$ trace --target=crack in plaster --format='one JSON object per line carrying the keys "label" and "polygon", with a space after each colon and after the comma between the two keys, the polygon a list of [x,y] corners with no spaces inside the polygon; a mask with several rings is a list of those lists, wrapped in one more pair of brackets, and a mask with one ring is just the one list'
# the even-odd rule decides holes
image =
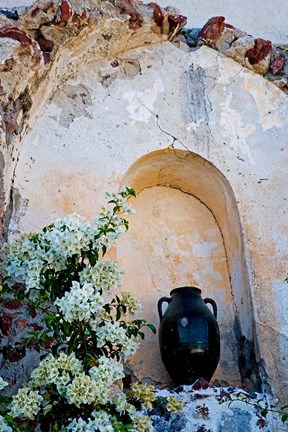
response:
{"label": "crack in plaster", "polygon": [[[160,124],[160,119],[161,121],[159,114],[154,113],[151,109],[147,107],[143,101],[137,96],[137,98],[142,106],[148,110],[155,118],[155,123],[162,133],[166,134],[166,135],[171,137],[173,141],[172,142],[168,147],[169,148],[175,150],[174,145],[175,142],[179,142],[189,154],[190,152],[190,151],[188,147],[177,137],[171,133],[165,130]],[[175,156],[179,157],[178,155]]]}

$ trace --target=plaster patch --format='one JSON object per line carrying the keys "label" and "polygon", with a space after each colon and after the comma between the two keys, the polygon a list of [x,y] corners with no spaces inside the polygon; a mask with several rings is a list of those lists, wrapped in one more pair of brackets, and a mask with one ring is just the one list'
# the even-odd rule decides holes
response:
{"label": "plaster patch", "polygon": [[153,88],[148,88],[143,91],[138,91],[132,90],[124,93],[123,95],[124,99],[128,100],[128,104],[126,108],[129,113],[131,119],[133,124],[137,122],[143,122],[148,123],[148,122],[154,111],[154,104],[157,99],[159,93],[164,92],[164,87],[161,79],[159,76],[154,83]]}
{"label": "plaster patch", "polygon": [[9,227],[9,236],[12,235],[19,234],[19,222],[21,218],[23,218],[27,210],[29,204],[29,200],[27,198],[25,199],[21,197],[20,190],[17,188],[13,188],[13,217],[11,220]]}
{"label": "plaster patch", "polygon": [[208,47],[204,46],[201,47],[201,48],[195,51],[193,51],[193,62],[194,66],[198,66],[206,70],[210,68],[215,68],[216,65],[217,67],[217,56],[219,56],[219,54],[215,52],[214,51],[215,55],[211,55],[212,49]]}
{"label": "plaster patch", "polygon": [[[243,74],[245,74],[245,68],[237,63],[235,61],[223,56],[224,55],[219,54],[221,58],[221,61],[218,61],[218,66],[219,74],[217,77],[217,83],[224,85],[230,85],[234,83],[237,78],[242,78]],[[217,60],[218,60],[218,56],[217,55]]]}
{"label": "plaster patch", "polygon": [[266,81],[262,77],[256,76],[252,81],[250,74],[245,74],[243,78],[243,88],[250,93],[255,102],[259,117],[260,123],[264,131],[265,131],[274,127],[278,128],[282,128],[285,124],[287,116],[288,107],[287,96],[280,90],[273,85]]}
{"label": "plaster patch", "polygon": [[86,87],[81,84],[75,85],[66,84],[58,90],[55,94],[53,98],[53,103],[61,109],[56,121],[62,126],[69,128],[70,124],[78,117],[84,116],[92,120],[92,116],[87,108],[92,105],[91,96],[89,91]]}
{"label": "plaster patch", "polygon": [[98,72],[97,71],[98,80],[103,86],[107,88],[117,79],[131,79],[141,72],[141,66],[139,60],[134,58],[118,58],[112,61],[110,60],[108,61],[98,62],[97,66]]}
{"label": "plaster patch", "polygon": [[220,105],[221,111],[220,125],[222,129],[221,130],[223,137],[230,141],[237,146],[241,153],[247,156],[254,166],[254,163],[247,140],[247,139],[255,130],[255,125],[251,124],[245,124],[243,121],[242,116],[240,111],[238,112],[232,109],[231,105],[233,101],[233,96],[232,92],[229,92],[224,100]]}
{"label": "plaster patch", "polygon": [[287,334],[288,322],[288,303],[286,302],[285,301],[283,305],[281,299],[284,297],[287,292],[288,288],[287,282],[283,280],[275,280],[272,285],[273,289],[274,294],[275,293],[277,300],[275,303],[277,314],[277,315],[279,322],[274,324],[279,326],[278,331],[279,333],[283,333],[283,334],[287,340],[288,336]]}
{"label": "plaster patch", "polygon": [[193,254],[198,257],[202,257],[201,258],[205,257],[207,258],[212,256],[213,254],[213,250],[219,245],[215,242],[201,242],[203,243],[194,244],[193,247]]}

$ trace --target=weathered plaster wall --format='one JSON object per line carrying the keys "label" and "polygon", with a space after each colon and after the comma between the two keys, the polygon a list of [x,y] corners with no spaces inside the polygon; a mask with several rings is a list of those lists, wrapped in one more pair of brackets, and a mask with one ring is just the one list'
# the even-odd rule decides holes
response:
{"label": "weathered plaster wall", "polygon": [[[287,203],[286,199],[287,177],[287,96],[271,84],[233,61],[206,47],[193,52],[182,52],[169,43],[134,50],[113,56],[99,63],[91,58],[77,67],[77,76],[68,80],[43,107],[35,124],[25,138],[17,167],[14,187],[18,197],[18,206],[14,211],[10,229],[11,233],[39,228],[55,217],[74,211],[93,217],[102,202],[103,191],[117,189],[131,166],[142,156],[161,149],[181,149],[184,156],[174,153],[175,158],[183,157],[191,151],[211,162],[223,173],[232,187],[238,207],[242,226],[257,335],[258,360],[262,368],[262,378],[279,397],[283,396],[281,389],[288,384],[287,365],[288,348],[287,299],[287,287],[283,281],[286,274],[287,251],[285,240],[287,233]],[[176,205],[166,184],[163,205]],[[176,281],[171,277],[166,287],[168,293]],[[213,202],[213,190],[207,192]],[[141,206],[142,192],[137,205]],[[191,183],[198,181],[192,176]]]}
{"label": "weathered plaster wall", "polygon": [[93,1],[87,0],[80,3],[75,0],[57,0],[49,2],[38,0],[31,8],[25,9],[16,21],[0,13],[0,70],[1,74],[0,89],[0,147],[1,161],[0,182],[0,242],[5,237],[13,203],[11,199],[15,169],[21,148],[21,143],[28,126],[32,126],[33,120],[49,96],[68,78],[76,75],[78,66],[90,62],[89,58],[95,61],[137,47],[164,41],[173,37],[176,28],[180,29],[187,19],[176,14],[173,9],[162,10],[156,5],[133,4],[124,0],[112,1]]}

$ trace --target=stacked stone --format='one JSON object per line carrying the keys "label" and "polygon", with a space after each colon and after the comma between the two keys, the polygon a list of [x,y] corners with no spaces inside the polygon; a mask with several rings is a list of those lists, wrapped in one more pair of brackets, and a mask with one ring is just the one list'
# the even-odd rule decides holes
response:
{"label": "stacked stone", "polygon": [[210,46],[226,56],[231,58],[242,65],[248,68],[256,73],[264,76],[288,94],[288,46],[273,46],[271,41],[260,38],[256,38],[244,32],[225,22],[225,17],[221,16],[210,18],[201,29],[194,29],[185,32],[188,45],[195,48],[204,44]]}

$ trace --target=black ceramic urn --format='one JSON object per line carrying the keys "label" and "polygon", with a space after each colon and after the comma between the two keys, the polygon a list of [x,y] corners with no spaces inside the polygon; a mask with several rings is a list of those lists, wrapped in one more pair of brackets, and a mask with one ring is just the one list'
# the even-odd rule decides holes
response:
{"label": "black ceramic urn", "polygon": [[[161,357],[167,371],[176,384],[192,384],[198,378],[202,377],[209,382],[213,375],[217,366],[220,355],[220,344],[219,329],[217,321],[217,307],[215,301],[208,298],[202,299],[200,289],[195,287],[186,286],[171,290],[170,297],[164,297],[159,300],[158,305],[158,310],[160,319],[159,338]],[[163,316],[162,305],[165,301],[169,304]],[[213,314],[206,305],[208,303],[212,304]]]}

